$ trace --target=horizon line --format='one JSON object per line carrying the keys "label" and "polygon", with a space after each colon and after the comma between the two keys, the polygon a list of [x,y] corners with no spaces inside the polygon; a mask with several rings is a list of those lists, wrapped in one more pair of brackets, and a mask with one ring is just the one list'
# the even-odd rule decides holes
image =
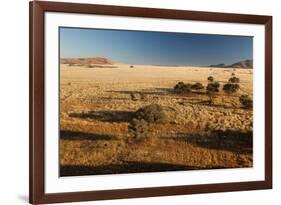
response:
{"label": "horizon line", "polygon": [[[215,64],[204,65],[184,64],[163,64],[159,63],[155,64],[143,63],[131,63],[117,62],[113,61],[110,59],[106,57],[98,56],[90,56],[92,57],[86,56],[88,57],[61,57],[58,59],[89,59],[102,58],[108,60],[112,62],[112,64],[117,64],[134,65],[143,65],[160,66],[180,66],[186,66],[203,67],[209,67],[217,65],[224,64],[226,66],[229,66],[239,62],[246,61],[253,61],[253,59],[244,59],[237,61],[233,62],[230,64],[225,64],[224,62],[220,62]],[[228,67],[224,67],[226,68]]]}

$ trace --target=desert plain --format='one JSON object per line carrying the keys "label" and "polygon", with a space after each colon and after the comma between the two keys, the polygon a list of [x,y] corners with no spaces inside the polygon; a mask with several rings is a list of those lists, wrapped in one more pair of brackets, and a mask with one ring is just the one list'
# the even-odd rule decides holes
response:
{"label": "desert plain", "polygon": [[[253,167],[252,145],[253,141],[253,109],[244,109],[239,100],[239,96],[244,95],[251,96],[253,91],[252,74],[252,69],[240,68],[227,68],[180,66],[138,65],[114,64],[114,66],[91,66],[60,64],[60,176],[67,176],[145,172],[210,169]],[[134,140],[131,136],[129,129],[133,116],[138,109],[155,103],[164,107],[169,120],[163,123],[151,123],[147,125],[149,130],[142,139]],[[178,82],[191,83],[202,83],[205,88],[208,83],[208,76],[213,76],[215,80],[221,84],[220,90],[215,96],[212,104],[208,103],[209,99],[205,89],[197,90],[187,95],[180,94],[173,92],[174,87]],[[240,88],[236,93],[227,94],[222,91],[222,85],[226,83],[233,74],[240,79]]]}

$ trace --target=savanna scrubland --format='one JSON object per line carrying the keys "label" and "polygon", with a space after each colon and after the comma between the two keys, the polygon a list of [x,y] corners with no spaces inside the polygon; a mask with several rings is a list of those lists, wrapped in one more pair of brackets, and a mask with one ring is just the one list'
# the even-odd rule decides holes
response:
{"label": "savanna scrubland", "polygon": [[[253,113],[251,106],[252,90],[252,69],[196,67],[132,65],[118,64],[107,66],[100,65],[94,66],[61,64],[60,69],[60,176],[127,173],[203,169],[252,167]],[[219,84],[219,87],[211,87],[215,84]],[[228,80],[232,78],[233,82]]]}

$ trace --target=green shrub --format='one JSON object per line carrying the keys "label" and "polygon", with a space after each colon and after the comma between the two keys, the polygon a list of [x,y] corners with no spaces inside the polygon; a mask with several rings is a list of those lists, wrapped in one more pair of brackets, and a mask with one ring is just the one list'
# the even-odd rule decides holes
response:
{"label": "green shrub", "polygon": [[240,81],[240,79],[234,76],[229,79],[229,83],[239,83]]}
{"label": "green shrub", "polygon": [[174,89],[178,89],[184,86],[185,84],[185,83],[181,81],[182,82],[178,82],[174,87]]}
{"label": "green shrub", "polygon": [[135,101],[142,100],[143,100],[147,97],[146,96],[144,93],[138,92],[133,92],[130,94],[131,100]]}
{"label": "green shrub", "polygon": [[252,108],[253,106],[253,100],[247,95],[241,95],[239,98],[240,103],[244,106],[242,107],[248,108]]}
{"label": "green shrub", "polygon": [[135,118],[139,120],[143,120],[142,119],[149,123],[163,123],[168,121],[168,117],[164,110],[164,108],[160,105],[156,104],[152,104],[141,108],[137,110],[135,114]]}
{"label": "green shrub", "polygon": [[134,138],[139,139],[146,137],[147,137],[147,135],[149,131],[149,127],[147,122],[143,119],[139,119],[133,118],[128,127],[129,134],[134,137]]}
{"label": "green shrub", "polygon": [[206,90],[207,88],[207,93],[212,93],[219,92],[219,90],[220,84],[217,82],[213,82],[208,84]]}
{"label": "green shrub", "polygon": [[219,91],[220,84],[217,82],[212,82],[208,84],[206,88],[208,97],[209,97],[209,104],[213,104],[214,99],[215,95],[216,92],[220,92]]}
{"label": "green shrub", "polygon": [[204,88],[204,86],[200,83],[196,82],[198,83],[193,84],[191,87],[191,89],[195,90],[199,90]]}
{"label": "green shrub", "polygon": [[224,85],[223,88],[224,92],[228,94],[234,93],[238,91],[240,87],[239,84],[233,83],[228,83]]}
{"label": "green shrub", "polygon": [[177,83],[174,87],[174,91],[179,94],[187,94],[191,93],[191,89],[192,85],[188,83],[178,82],[180,83]]}
{"label": "green shrub", "polygon": [[206,79],[210,82],[214,82],[214,77],[212,76],[210,76]]}

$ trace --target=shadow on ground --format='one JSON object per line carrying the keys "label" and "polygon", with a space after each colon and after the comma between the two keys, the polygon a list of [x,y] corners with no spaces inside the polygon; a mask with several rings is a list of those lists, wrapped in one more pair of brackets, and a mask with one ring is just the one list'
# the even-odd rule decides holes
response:
{"label": "shadow on ground", "polygon": [[60,139],[73,140],[104,140],[108,141],[111,140],[116,140],[116,137],[112,135],[108,135],[104,134],[105,135],[93,133],[88,133],[75,131],[71,131],[61,130],[60,133]]}
{"label": "shadow on ground", "polygon": [[90,111],[88,112],[74,113],[70,113],[69,116],[70,117],[85,119],[92,119],[104,122],[115,122],[117,123],[130,122],[131,119],[134,114],[134,112],[128,111]]}
{"label": "shadow on ground", "polygon": [[235,110],[239,110],[242,108],[229,103],[225,104],[213,104],[209,102],[211,101],[207,100],[198,101],[194,102],[189,100],[189,101],[184,102],[180,102],[178,103],[183,105],[187,104],[198,105],[202,105],[212,107],[227,109]]}
{"label": "shadow on ground", "polygon": [[160,96],[165,95],[169,95],[174,94],[173,89],[169,88],[153,88],[153,90],[151,89],[137,91],[131,90],[132,91],[124,90],[118,90],[120,91],[110,90],[106,92],[114,93],[125,94],[129,95],[139,93],[137,94],[148,95],[158,95]]}
{"label": "shadow on ground", "polygon": [[[130,173],[151,172],[175,171],[186,170],[193,170],[200,169],[197,167],[193,167],[181,165],[172,164],[164,163],[157,163],[141,162],[134,161],[130,162],[125,162],[122,164],[115,164],[103,166],[95,166],[97,167],[89,166],[80,166],[68,165],[60,166],[60,176],[72,176],[91,175],[112,174]],[[213,169],[218,168],[216,169],[223,168],[224,167],[212,167]]]}
{"label": "shadow on ground", "polygon": [[184,141],[192,144],[196,146],[212,149],[224,150],[233,152],[242,153],[252,153],[253,145],[253,133],[249,131],[248,132],[232,131],[229,130],[225,131],[214,131],[209,135],[206,136],[202,135],[190,135],[174,137],[164,137],[161,139],[172,139],[178,141]]}

